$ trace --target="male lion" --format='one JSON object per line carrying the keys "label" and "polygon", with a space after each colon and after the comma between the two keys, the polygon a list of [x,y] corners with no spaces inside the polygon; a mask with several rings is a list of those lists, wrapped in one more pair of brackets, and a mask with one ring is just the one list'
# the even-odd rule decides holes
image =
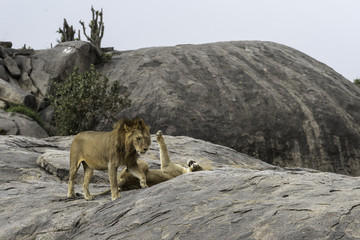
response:
{"label": "male lion", "polygon": [[[160,149],[160,155],[161,169],[149,169],[148,164],[144,160],[138,159],[137,161],[139,166],[145,174],[148,186],[152,186],[154,185],[171,179],[185,173],[204,170],[199,164],[195,161],[191,159],[187,161],[188,168],[183,167],[170,161],[167,148],[161,131],[158,131],[156,135],[156,141],[158,142]],[[139,180],[133,176],[127,168],[124,168],[118,176],[118,186],[121,190],[125,190],[138,189],[140,186]],[[95,195],[97,196],[106,194],[110,192],[110,189]],[[210,170],[209,168],[205,170]]]}
{"label": "male lion", "polygon": [[118,190],[117,177],[117,170],[120,165],[125,165],[128,172],[140,180],[140,184],[142,188],[147,187],[146,177],[144,173],[137,163],[138,155],[143,154],[148,150],[151,143],[150,136],[150,128],[145,124],[143,120],[139,118],[131,119],[121,119],[114,125],[114,129],[109,132],[82,132],[76,135],[71,145],[70,154],[70,167],[68,193],[69,198],[75,197],[74,186],[74,180],[81,162],[83,164],[84,172],[84,181],[83,185],[84,197],[87,200],[92,200],[94,196],[89,193],[89,185],[94,169],[99,170],[108,170],[112,200],[114,200],[121,197]]}

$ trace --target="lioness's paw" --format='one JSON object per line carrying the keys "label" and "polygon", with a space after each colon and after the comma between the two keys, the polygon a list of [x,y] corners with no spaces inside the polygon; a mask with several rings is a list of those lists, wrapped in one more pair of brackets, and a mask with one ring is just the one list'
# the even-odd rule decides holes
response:
{"label": "lioness's paw", "polygon": [[140,184],[141,188],[148,188],[148,187],[146,182],[142,182],[141,180]]}
{"label": "lioness's paw", "polygon": [[163,137],[162,132],[160,129],[156,134],[156,140],[157,142],[162,141],[163,141]]}
{"label": "lioness's paw", "polygon": [[188,167],[192,167],[190,166],[193,165],[195,162],[196,164],[196,161],[192,159],[188,159],[187,162]]}
{"label": "lioness's paw", "polygon": [[202,168],[195,160],[191,159],[190,158],[187,162],[187,164],[189,168],[190,172],[198,171],[202,170]]}

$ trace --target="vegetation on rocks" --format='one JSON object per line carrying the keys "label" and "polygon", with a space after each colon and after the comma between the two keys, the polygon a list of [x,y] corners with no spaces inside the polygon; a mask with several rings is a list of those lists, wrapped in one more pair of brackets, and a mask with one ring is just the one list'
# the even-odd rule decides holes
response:
{"label": "vegetation on rocks", "polygon": [[101,11],[96,10],[92,7],[91,6],[92,15],[92,19],[89,24],[90,30],[91,30],[90,35],[90,36],[87,35],[85,25],[83,21],[79,21],[83,28],[83,32],[88,41],[89,41],[93,44],[100,50],[101,48],[101,42],[103,37],[104,31],[103,12],[102,8]]}
{"label": "vegetation on rocks", "polygon": [[[83,33],[87,40],[95,46],[98,53],[101,57],[101,61],[109,61],[112,57],[112,55],[101,50],[101,43],[104,33],[103,10],[99,11],[91,7],[92,15],[92,19],[89,24],[90,30],[90,35],[87,34],[85,24],[81,19],[79,22],[82,26],[83,30]],[[77,32],[79,37],[75,38],[76,31],[71,24],[71,26],[68,25],[66,19],[64,19],[63,28],[59,28],[57,32],[61,35],[61,39],[56,41],[60,42],[58,43],[71,41],[80,40],[80,30]]]}
{"label": "vegetation on rocks", "polygon": [[23,114],[29,117],[35,121],[41,126],[43,126],[43,124],[41,118],[37,112],[30,108],[25,106],[26,105],[18,104],[14,104],[16,105],[11,105],[10,107],[6,109],[7,112],[11,112]]}
{"label": "vegetation on rocks", "polygon": [[115,113],[129,106],[130,106],[130,101],[126,98],[119,95],[120,84],[117,80],[113,84],[109,84],[109,80],[96,71],[94,65],[91,65],[90,70],[81,74],[76,66],[73,71],[64,82],[53,82],[54,88],[54,94],[49,96],[50,101],[55,110],[54,115],[54,122],[57,130],[56,131],[58,135],[72,135],[82,131],[90,130],[94,129],[97,124],[114,120]]}
{"label": "vegetation on rocks", "polygon": [[61,42],[73,41],[76,40],[80,40],[80,29],[78,32],[78,38],[75,38],[75,34],[76,30],[74,29],[72,25],[70,27],[68,24],[66,20],[67,19],[64,19],[63,28],[59,28],[58,33],[61,34],[61,39],[57,41],[60,43]]}
{"label": "vegetation on rocks", "polygon": [[360,79],[355,79],[354,82],[354,84],[358,86],[359,88],[360,86]]}

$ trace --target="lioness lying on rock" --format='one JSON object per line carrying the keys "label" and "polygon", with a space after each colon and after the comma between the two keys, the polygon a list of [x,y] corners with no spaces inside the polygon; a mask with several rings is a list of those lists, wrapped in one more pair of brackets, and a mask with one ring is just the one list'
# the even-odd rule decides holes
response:
{"label": "lioness lying on rock", "polygon": [[[203,170],[201,166],[193,160],[187,160],[188,168],[183,167],[175,163],[171,162],[169,157],[167,148],[161,131],[158,131],[156,135],[156,141],[158,142],[160,149],[160,155],[161,169],[149,169],[147,164],[144,160],[138,159],[138,164],[145,174],[148,186],[152,186],[154,185],[171,179],[185,173]],[[124,168],[118,176],[118,185],[121,190],[126,190],[135,188],[139,188],[139,180],[132,176],[127,168]]]}
{"label": "lioness lying on rock", "polygon": [[99,170],[108,170],[112,201],[120,197],[117,181],[117,170],[120,165],[125,165],[128,172],[139,180],[139,184],[143,188],[147,187],[147,182],[144,172],[137,162],[139,154],[145,154],[151,144],[150,135],[150,128],[145,124],[143,120],[139,118],[131,119],[121,119],[114,125],[114,129],[109,132],[82,132],[76,135],[71,145],[70,154],[70,167],[69,176],[68,197],[71,198],[75,197],[74,186],[74,180],[81,162],[84,169],[84,181],[83,186],[84,198],[87,200],[92,200],[94,196],[89,193],[89,185],[94,169]]}
{"label": "lioness lying on rock", "polygon": [[[138,164],[142,170],[145,174],[148,186],[152,186],[154,185],[171,179],[185,173],[204,170],[197,162],[191,159],[187,161],[188,168],[183,167],[170,161],[167,148],[161,131],[158,131],[156,135],[156,141],[158,142],[160,149],[160,155],[161,169],[149,169],[148,164],[143,160],[139,159],[137,160]],[[120,190],[125,190],[136,189],[140,188],[140,184],[139,179],[135,178],[127,168],[124,168],[118,175],[118,186]],[[97,196],[106,194],[110,192],[110,189],[103,192],[95,195]]]}

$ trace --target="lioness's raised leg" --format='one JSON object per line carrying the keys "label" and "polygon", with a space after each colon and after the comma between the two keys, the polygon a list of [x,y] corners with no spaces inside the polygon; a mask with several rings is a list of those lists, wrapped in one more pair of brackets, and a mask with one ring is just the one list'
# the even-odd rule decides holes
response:
{"label": "lioness's raised leg", "polygon": [[167,147],[164,140],[161,129],[156,134],[156,140],[158,143],[160,150],[160,155],[161,169],[163,169],[170,165],[170,159],[168,153]]}
{"label": "lioness's raised leg", "polygon": [[94,170],[88,166],[85,162],[82,162],[84,171],[84,179],[83,186],[84,198],[87,200],[93,200],[94,198],[91,194],[90,196],[89,187],[90,181],[93,175],[93,172]]}
{"label": "lioness's raised leg", "polygon": [[174,177],[178,176],[185,173],[203,170],[201,166],[195,161],[191,159],[189,160],[188,160],[187,164],[189,168],[185,168],[181,166],[170,161],[166,144],[162,134],[161,130],[159,130],[156,135],[156,141],[158,142],[160,150],[160,152],[161,170],[165,173],[172,175]]}

